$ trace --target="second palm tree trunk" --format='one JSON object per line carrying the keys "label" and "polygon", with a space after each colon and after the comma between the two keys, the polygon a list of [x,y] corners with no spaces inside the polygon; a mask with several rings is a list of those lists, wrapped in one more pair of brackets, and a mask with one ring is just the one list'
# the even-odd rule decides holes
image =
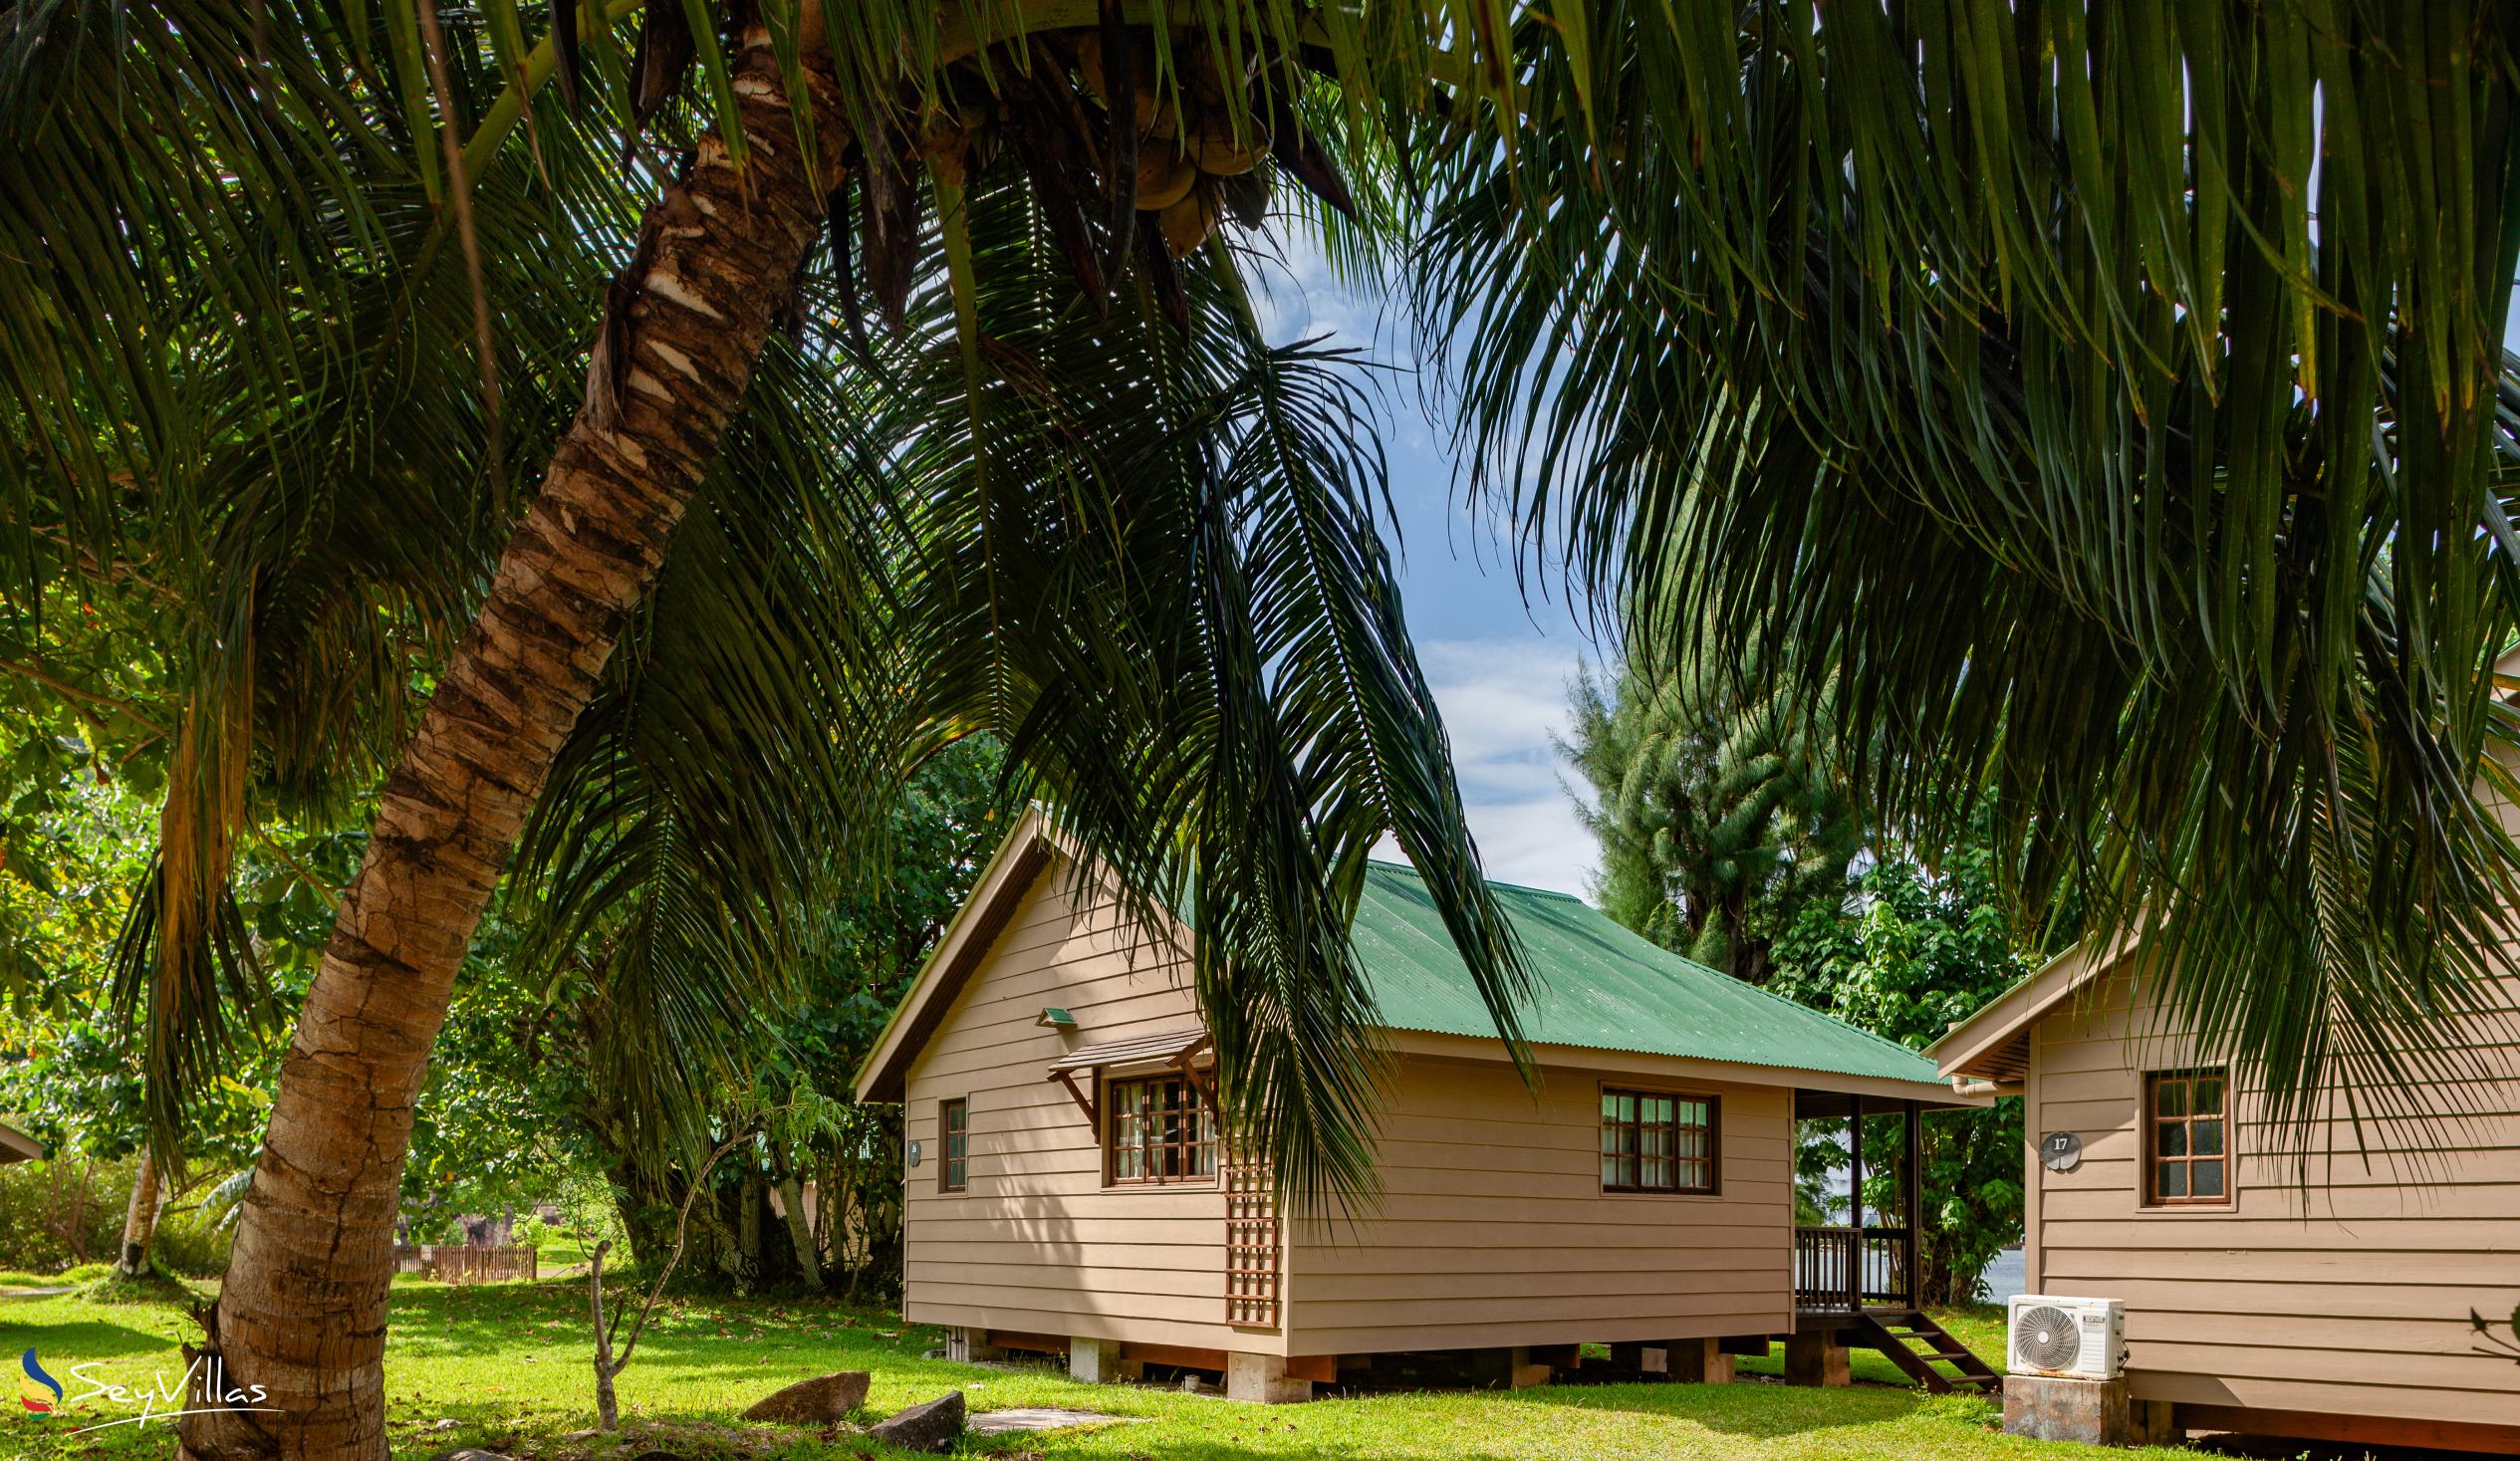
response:
{"label": "second palm tree trunk", "polygon": [[153,1156],[144,1146],[140,1153],[129,1200],[122,1245],[115,1267],[118,1274],[126,1278],[136,1278],[152,1272],[150,1252],[163,1200],[162,1185]]}
{"label": "second palm tree trunk", "polygon": [[[645,217],[633,264],[615,290],[586,407],[557,448],[534,506],[507,546],[478,617],[449,660],[416,735],[384,787],[364,865],[348,891],[294,1036],[220,1297],[205,1316],[204,1374],[224,1393],[262,1389],[261,1409],[226,1408],[185,1418],[182,1455],[207,1461],[273,1458],[378,1461],[386,1456],[381,1366],[393,1226],[415,1097],[466,947],[556,757],[641,597],[748,384],[781,298],[819,234],[838,139],[819,148],[827,175],[809,177],[768,37],[755,32],[733,63],[749,158],[739,169],[715,134],[702,139],[690,168]],[[839,118],[820,66],[812,69],[817,117]]]}

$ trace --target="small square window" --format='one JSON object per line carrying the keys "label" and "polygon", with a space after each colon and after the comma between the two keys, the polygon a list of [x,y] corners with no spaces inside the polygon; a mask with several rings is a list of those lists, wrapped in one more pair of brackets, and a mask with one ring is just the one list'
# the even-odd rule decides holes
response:
{"label": "small square window", "polygon": [[1716,1104],[1713,1098],[1604,1089],[1601,1099],[1600,1153],[1602,1189],[1613,1192],[1711,1193],[1715,1190]]}
{"label": "small square window", "polygon": [[968,1108],[966,1098],[941,1100],[939,1108],[939,1191],[958,1194],[966,1189],[968,1174]]}
{"label": "small square window", "polygon": [[2145,1131],[2146,1202],[2153,1206],[2221,1206],[2229,1204],[2227,1078],[2220,1068],[2157,1072],[2146,1075]]}

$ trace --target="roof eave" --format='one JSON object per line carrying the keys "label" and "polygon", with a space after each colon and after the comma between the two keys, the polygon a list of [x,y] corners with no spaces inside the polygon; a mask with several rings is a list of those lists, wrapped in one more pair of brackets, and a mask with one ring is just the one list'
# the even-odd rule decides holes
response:
{"label": "roof eave", "polygon": [[2142,942],[2140,933],[2130,928],[2103,942],[2088,940],[2057,956],[1951,1029],[1922,1052],[1944,1077],[1970,1074],[1969,1068],[2010,1044],[2099,975],[2111,969]]}
{"label": "roof eave", "polygon": [[42,1159],[46,1150],[36,1139],[12,1127],[0,1124],[0,1162]]}
{"label": "roof eave", "polygon": [[[1932,1106],[1973,1107],[1992,1104],[1992,1097],[1960,1095],[1939,1078],[1850,1074],[1706,1057],[1624,1050],[1536,1041],[1528,1044],[1536,1066],[1578,1066],[1619,1074],[1666,1073],[1678,1078],[1697,1077],[1743,1085],[1789,1089],[1803,1088],[1856,1096],[1914,1099]],[[1385,1028],[1387,1045],[1394,1053],[1503,1062],[1508,1058],[1500,1037]]]}

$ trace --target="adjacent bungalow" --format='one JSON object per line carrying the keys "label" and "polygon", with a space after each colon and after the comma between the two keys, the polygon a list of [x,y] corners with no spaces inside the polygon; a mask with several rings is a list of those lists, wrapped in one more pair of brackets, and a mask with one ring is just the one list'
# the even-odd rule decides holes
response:
{"label": "adjacent bungalow", "polygon": [[2369,1444],[2401,1444],[2520,1455],[2520,1366],[2480,1348],[2468,1315],[2508,1318],[2520,1300],[2520,1024],[2486,1020],[2467,1033],[2480,1076],[2436,1093],[2442,1122],[2391,1116],[2335,1124],[2306,1169],[2264,1120],[2253,1091],[2235,1081],[2228,1062],[2158,1019],[2142,947],[2126,940],[2061,956],[1953,1030],[1928,1052],[1944,1075],[2026,1100],[2027,1286],[2032,1293],[2123,1300],[2131,1396],[2155,1407],[2152,1424]]}
{"label": "adjacent bungalow", "polygon": [[[958,1355],[1063,1350],[1081,1378],[1113,1378],[1156,1364],[1222,1373],[1229,1394],[1268,1401],[1309,1397],[1313,1384],[1451,1372],[1528,1385],[1578,1363],[1577,1345],[1609,1343],[1614,1367],[1690,1379],[1729,1378],[1734,1356],[1784,1340],[1795,1379],[1844,1384],[1848,1345],[1879,1347],[1931,1388],[1996,1381],[1912,1306],[1918,1112],[1983,1099],[1958,1096],[1919,1055],[1659,949],[1570,896],[1499,884],[1495,891],[1546,991],[1525,1013],[1539,1089],[1517,1076],[1421,882],[1408,867],[1376,863],[1367,874],[1353,939],[1394,1059],[1378,1124],[1379,1202],[1336,1223],[1281,1223],[1266,1172],[1234,1162],[1211,1117],[1212,1060],[1186,976],[1186,927],[1148,928],[1127,916],[1106,877],[1032,813],[999,849],[858,1077],[858,1097],[907,1106],[904,1317],[950,1328]],[[1845,1226],[1797,1227],[1793,1183],[1795,1121],[1857,1112],[1905,1114],[1904,1149],[1856,1156],[1906,1173],[1899,1210],[1858,1213]]]}
{"label": "adjacent bungalow", "polygon": [[40,1159],[44,1154],[44,1149],[35,1139],[11,1127],[0,1125],[0,1164],[26,1160]]}

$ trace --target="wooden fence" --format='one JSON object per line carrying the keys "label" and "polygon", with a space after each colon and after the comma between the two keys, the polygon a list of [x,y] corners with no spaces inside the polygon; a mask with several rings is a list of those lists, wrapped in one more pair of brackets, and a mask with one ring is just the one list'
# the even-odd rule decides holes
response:
{"label": "wooden fence", "polygon": [[538,1277],[538,1253],[534,1248],[521,1246],[489,1247],[397,1244],[395,1248],[396,1271],[415,1274],[454,1285],[518,1280],[533,1281]]}

